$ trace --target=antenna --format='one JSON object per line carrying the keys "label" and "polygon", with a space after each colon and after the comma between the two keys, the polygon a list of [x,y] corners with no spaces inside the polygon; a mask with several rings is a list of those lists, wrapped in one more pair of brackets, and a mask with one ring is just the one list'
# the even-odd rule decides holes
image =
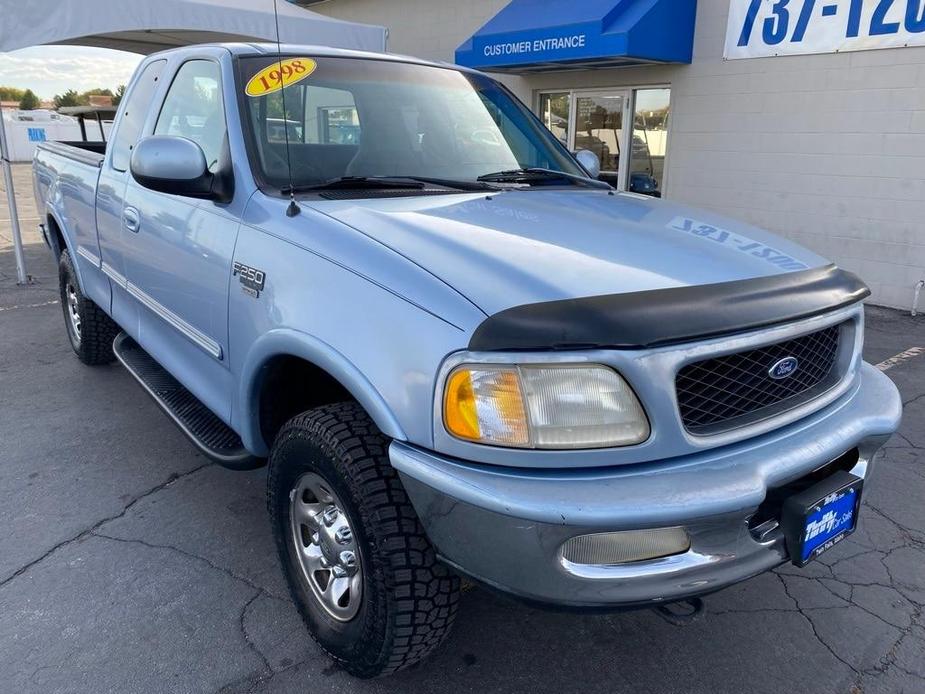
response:
{"label": "antenna", "polygon": [[287,169],[290,195],[290,201],[286,213],[287,217],[295,217],[301,212],[300,208],[296,202],[293,183],[287,112],[285,97],[285,87],[282,62],[278,7],[277,0],[273,0],[274,17],[275,23],[278,64],[278,68],[283,117],[283,128],[285,139]]}

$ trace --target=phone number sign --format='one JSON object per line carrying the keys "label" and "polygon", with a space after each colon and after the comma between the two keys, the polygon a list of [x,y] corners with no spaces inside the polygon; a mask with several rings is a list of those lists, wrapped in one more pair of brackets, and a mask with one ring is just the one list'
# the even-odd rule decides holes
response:
{"label": "phone number sign", "polygon": [[925,45],[925,0],[731,0],[724,55],[728,59],[804,54],[827,53]]}

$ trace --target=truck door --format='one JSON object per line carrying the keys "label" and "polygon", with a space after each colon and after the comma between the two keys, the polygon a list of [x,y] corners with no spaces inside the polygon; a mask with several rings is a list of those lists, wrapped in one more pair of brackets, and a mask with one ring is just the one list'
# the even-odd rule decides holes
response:
{"label": "truck door", "polygon": [[[131,179],[127,185],[123,220],[127,238],[125,259],[128,291],[140,306],[139,344],[220,417],[230,420],[232,385],[228,364],[228,291],[234,247],[239,220],[224,204],[150,191]],[[167,91],[154,124],[154,134],[182,136],[198,143],[211,167],[216,165],[227,135],[220,64],[212,59],[191,59],[180,65]]]}
{"label": "truck door", "polygon": [[130,330],[137,324],[137,311],[125,288],[125,258],[126,240],[123,225],[123,208],[127,182],[130,178],[129,167],[131,152],[141,133],[156,94],[167,60],[156,60],[142,68],[128,93],[119,106],[120,113],[116,127],[115,137],[110,140],[109,149],[100,173],[96,199],[96,222],[103,272],[110,278],[112,289],[112,315],[119,324]]}

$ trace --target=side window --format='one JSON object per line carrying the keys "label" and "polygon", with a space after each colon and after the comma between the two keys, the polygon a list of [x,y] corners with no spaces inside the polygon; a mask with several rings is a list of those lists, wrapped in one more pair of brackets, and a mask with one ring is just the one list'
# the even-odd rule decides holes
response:
{"label": "side window", "polygon": [[115,139],[112,143],[112,167],[120,172],[128,169],[131,155],[131,151],[138,139],[147,116],[162,72],[167,60],[158,60],[147,65],[138,77],[126,99],[122,103],[122,119]]}
{"label": "side window", "polygon": [[206,159],[211,171],[217,165],[226,131],[226,127],[221,90],[220,68],[218,64],[208,60],[193,60],[184,64],[177,73],[165,98],[155,129],[155,135],[169,135],[185,137],[199,144],[205,154]]}

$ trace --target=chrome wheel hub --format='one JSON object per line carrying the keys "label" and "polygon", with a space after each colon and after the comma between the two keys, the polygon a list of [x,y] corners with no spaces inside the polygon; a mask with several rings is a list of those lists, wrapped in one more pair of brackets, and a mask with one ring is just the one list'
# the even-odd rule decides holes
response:
{"label": "chrome wheel hub", "polygon": [[81,338],[81,320],[79,310],[79,301],[75,287],[69,282],[66,287],[67,313],[73,334],[77,341],[79,342]]}
{"label": "chrome wheel hub", "polygon": [[329,615],[339,621],[348,621],[356,615],[362,599],[362,572],[354,534],[341,502],[325,480],[315,473],[305,473],[290,492],[290,516],[292,541],[303,579],[313,596]]}

